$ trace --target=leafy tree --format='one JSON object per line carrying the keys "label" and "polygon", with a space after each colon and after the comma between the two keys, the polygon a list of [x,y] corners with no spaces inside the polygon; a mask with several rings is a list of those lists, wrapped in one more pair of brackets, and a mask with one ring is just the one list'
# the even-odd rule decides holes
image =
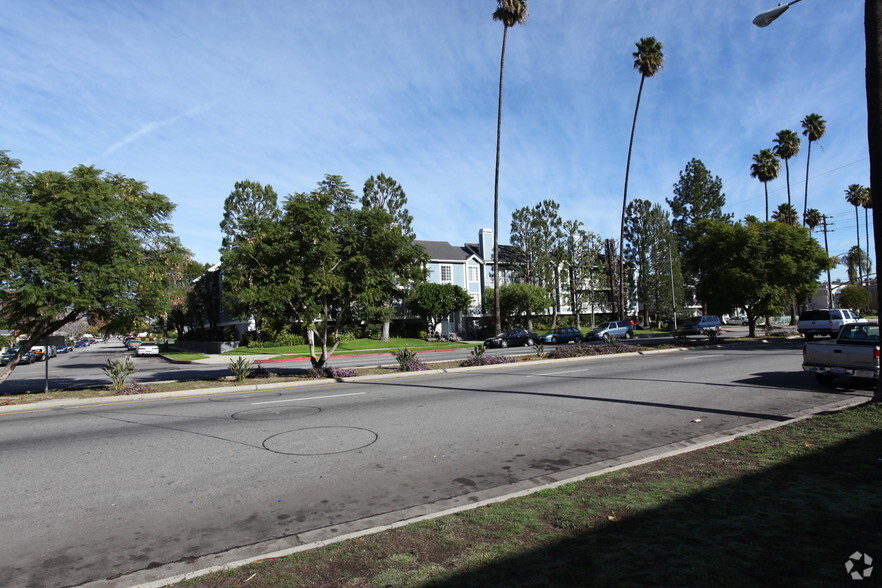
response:
{"label": "leafy tree", "polygon": [[794,131],[785,129],[778,132],[774,141],[775,145],[773,149],[774,154],[785,162],[785,170],[787,190],[787,204],[791,205],[791,199],[789,169],[789,160],[794,157],[799,153],[800,145],[800,140],[798,134]]}
{"label": "leafy tree", "polygon": [[806,300],[816,291],[816,280],[822,271],[833,266],[833,262],[805,228],[778,222],[743,224],[731,224],[715,219],[699,221],[691,230],[693,247],[686,258],[691,270],[698,276],[698,294],[715,312],[722,313],[738,307],[745,309],[750,326],[750,337],[755,335],[755,317],[776,313],[793,299]]}
{"label": "leafy tree", "polygon": [[413,232],[411,226],[413,219],[406,208],[407,202],[407,197],[401,185],[391,177],[381,173],[377,176],[372,176],[365,181],[361,201],[362,208],[372,207],[381,208],[392,215],[394,223],[407,235],[412,235]]}
{"label": "leafy tree", "polygon": [[265,318],[278,313],[280,309],[280,299],[277,292],[268,288],[266,276],[274,271],[271,260],[272,255],[267,249],[273,242],[268,235],[276,229],[280,215],[276,193],[272,187],[248,180],[236,182],[233,190],[225,200],[223,219],[220,226],[224,236],[221,249],[221,264],[225,286],[223,304],[231,315],[243,318],[254,317],[257,336],[259,340]]}
{"label": "leafy tree", "polygon": [[673,186],[673,198],[666,200],[672,211],[672,228],[680,245],[681,251],[689,248],[687,228],[703,219],[716,219],[728,222],[732,219],[732,214],[724,214],[722,210],[726,201],[725,195],[722,191],[722,181],[719,176],[713,176],[700,160],[692,158],[680,173],[678,182]]}
{"label": "leafy tree", "polygon": [[763,149],[757,154],[753,155],[754,162],[751,166],[751,170],[750,175],[763,183],[765,198],[765,220],[769,221],[768,182],[778,178],[780,167],[780,162],[771,149]]}
{"label": "leafy tree", "polygon": [[426,282],[419,282],[412,287],[407,303],[410,313],[426,318],[429,332],[435,332],[436,327],[448,317],[454,313],[467,311],[472,303],[471,297],[463,288],[454,284],[441,284]]}
{"label": "leafy tree", "polygon": [[[365,181],[361,203],[363,211],[374,207],[389,213],[391,222],[384,230],[392,232],[396,231],[411,241],[415,238],[411,228],[412,218],[406,207],[407,197],[401,185],[391,177],[381,173],[377,176],[372,176]],[[382,324],[381,341],[388,341],[390,334],[390,322],[394,313],[392,296],[400,296],[401,292],[393,285],[387,283],[385,290],[390,296],[386,298],[375,296],[375,303],[364,310],[365,315]],[[377,260],[390,260],[378,252]],[[392,278],[396,275],[394,269],[386,278]],[[378,234],[380,227],[374,227],[374,234]],[[373,270],[380,270],[375,265]],[[399,246],[398,250],[406,249]]]}
{"label": "leafy tree", "polygon": [[493,20],[503,22],[503,37],[500,62],[499,91],[498,103],[495,171],[494,188],[494,227],[493,260],[496,265],[494,272],[494,307],[495,325],[497,332],[501,331],[501,314],[499,294],[499,249],[498,242],[499,228],[498,224],[499,208],[499,181],[502,105],[504,64],[507,35],[507,30],[517,24],[523,24],[528,16],[527,0],[497,0],[497,8],[493,14]]}
{"label": "leafy tree", "polygon": [[780,222],[793,226],[798,225],[798,213],[795,207],[787,203],[781,203],[772,214],[773,221]]}
{"label": "leafy tree", "polygon": [[[110,174],[90,166],[77,166],[68,173],[49,171],[33,174],[20,171],[19,163],[2,150],[0,154],[0,321],[30,335],[25,351],[42,338],[83,317],[93,324],[102,323],[107,330],[125,331],[141,318],[160,316],[170,308],[169,289],[186,265],[189,255],[174,235],[168,221],[175,207],[166,196],[150,191],[144,183],[118,174]],[[18,363],[14,360],[0,372],[0,382],[5,381]]]}
{"label": "leafy tree", "polygon": [[[426,258],[425,252],[397,227],[388,211],[373,207],[356,210],[351,207],[356,198],[348,185],[340,176],[326,175],[313,192],[293,194],[286,199],[278,231],[272,234],[274,243],[268,249],[275,253],[272,273],[266,276],[270,288],[274,289],[293,317],[305,326],[313,368],[322,369],[339,344],[341,328],[355,323],[359,309],[373,307],[395,295],[403,284],[421,275]],[[316,354],[316,338],[321,347],[321,354]]]}
{"label": "leafy tree", "polygon": [[872,297],[870,292],[865,287],[854,285],[848,285],[841,289],[839,296],[839,303],[841,308],[847,308],[859,310],[865,310],[869,308],[872,303]]}
{"label": "leafy tree", "polygon": [[[866,200],[869,199],[869,189],[859,184],[851,184],[845,191],[845,197],[848,203],[855,207],[856,229],[856,244],[858,254],[862,253],[860,246],[859,219],[858,212],[858,207],[863,205]],[[857,264],[858,272],[857,277],[861,282],[863,279],[863,264],[859,258]]]}
{"label": "leafy tree", "polygon": [[638,308],[643,310],[644,324],[650,324],[650,314],[672,314],[678,307],[676,301],[683,302],[682,276],[680,272],[679,254],[675,263],[673,251],[675,244],[667,212],[658,204],[654,204],[646,200],[636,199],[629,204],[626,227],[626,239],[630,246],[626,248],[625,255],[630,264],[636,269],[638,278],[636,284]]}
{"label": "leafy tree", "polygon": [[803,129],[803,134],[807,139],[808,143],[806,169],[805,189],[804,204],[804,216],[808,209],[807,204],[811,150],[812,143],[821,139],[826,134],[826,122],[819,114],[813,113],[806,116],[801,122]]}
{"label": "leafy tree", "polygon": [[[644,82],[647,77],[654,77],[663,67],[664,59],[663,44],[652,37],[641,38],[636,44],[637,51],[632,54],[635,59],[633,66],[641,75],[631,132],[626,167],[620,228],[619,241],[623,254],[624,250],[624,234],[625,218],[628,195],[628,185],[632,152],[637,119]],[[618,313],[620,319],[624,319],[624,255],[620,255],[619,272]]]}
{"label": "leafy tree", "polygon": [[601,253],[602,244],[599,235],[584,230],[582,221],[568,220],[562,224],[564,260],[563,264],[566,277],[566,287],[571,311],[575,316],[576,326],[581,329],[581,316],[586,302],[591,303],[592,307],[592,328],[594,324],[593,318],[594,294],[598,289],[604,272]]}
{"label": "leafy tree", "polygon": [[[543,288],[535,285],[519,283],[515,283],[501,286],[500,298],[503,314],[507,325],[511,327],[522,324],[521,319],[525,322],[527,330],[533,331],[532,320],[535,315],[545,312],[552,302],[548,292]],[[493,292],[485,291],[485,296],[491,296]]]}

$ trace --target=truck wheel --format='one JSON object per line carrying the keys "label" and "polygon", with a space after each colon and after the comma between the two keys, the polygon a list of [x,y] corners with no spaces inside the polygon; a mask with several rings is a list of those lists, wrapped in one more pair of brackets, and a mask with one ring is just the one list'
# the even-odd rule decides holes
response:
{"label": "truck wheel", "polygon": [[816,373],[815,375],[817,380],[820,384],[826,385],[830,385],[833,383],[834,377],[833,375],[829,374]]}
{"label": "truck wheel", "polygon": [[805,332],[804,336],[807,342],[811,342],[814,338],[814,334],[806,333]]}

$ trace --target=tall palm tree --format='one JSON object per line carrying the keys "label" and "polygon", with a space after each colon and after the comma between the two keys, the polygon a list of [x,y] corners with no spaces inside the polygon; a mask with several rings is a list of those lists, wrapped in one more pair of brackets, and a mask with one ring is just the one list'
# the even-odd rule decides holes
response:
{"label": "tall palm tree", "polygon": [[[865,198],[865,194],[869,194],[869,190],[865,187],[858,184],[851,184],[845,191],[845,197],[848,203],[855,207],[856,223],[856,234],[858,255],[860,255],[860,241],[859,226],[858,207],[862,205]],[[861,262],[859,259],[857,264],[858,270],[858,277],[862,282]]]}
{"label": "tall palm tree", "polygon": [[812,143],[819,140],[825,135],[826,129],[826,122],[819,114],[813,113],[806,116],[801,122],[803,129],[803,134],[807,139],[808,143],[807,154],[804,204],[804,217],[808,209],[807,208],[807,201],[809,178],[809,169]]}
{"label": "tall palm tree", "polygon": [[751,170],[750,175],[763,183],[765,196],[765,221],[768,222],[769,218],[768,195],[768,190],[767,183],[777,178],[780,171],[780,162],[771,149],[762,149],[759,153],[752,156],[754,162],[751,166]]}
{"label": "tall palm tree", "polygon": [[778,132],[774,141],[775,145],[772,150],[776,156],[784,160],[787,188],[787,204],[791,205],[790,177],[789,176],[789,159],[796,156],[799,152],[800,146],[800,139],[798,135],[795,131],[785,129]]}
{"label": "tall palm tree", "polygon": [[494,189],[494,223],[493,246],[494,278],[494,308],[496,333],[502,332],[501,317],[499,279],[500,268],[498,239],[499,233],[498,219],[499,211],[499,177],[502,106],[504,62],[508,28],[524,23],[528,15],[527,0],[497,0],[498,5],[492,16],[494,20],[502,22],[504,26],[500,65],[497,129],[496,155]]}
{"label": "tall palm tree", "polygon": [[637,51],[632,54],[635,59],[634,68],[640,72],[641,77],[632,125],[627,159],[621,219],[619,244],[620,248],[619,265],[619,291],[618,295],[619,303],[619,319],[625,319],[624,298],[624,245],[623,241],[628,189],[629,174],[636,123],[645,79],[649,77],[654,77],[663,66],[664,61],[663,44],[652,37],[641,38],[636,44]]}
{"label": "tall palm tree", "polygon": [[794,207],[788,203],[781,203],[772,214],[772,219],[775,221],[785,223],[792,226],[798,223],[798,213],[795,207]]}
{"label": "tall palm tree", "polygon": [[818,210],[813,208],[814,209],[809,209],[804,213],[803,218],[804,225],[812,231],[823,222],[823,217]]}

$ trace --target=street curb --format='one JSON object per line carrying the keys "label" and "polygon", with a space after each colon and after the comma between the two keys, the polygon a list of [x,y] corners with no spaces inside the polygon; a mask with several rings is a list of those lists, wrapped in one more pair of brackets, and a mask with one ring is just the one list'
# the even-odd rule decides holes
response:
{"label": "street curb", "polygon": [[[160,579],[153,579],[133,585],[134,588],[161,588],[179,582],[216,572],[238,568],[262,560],[275,559],[353,539],[378,533],[525,496],[549,489],[690,452],[725,443],[746,435],[776,428],[810,418],[821,413],[841,410],[869,402],[868,397],[852,397],[783,416],[790,420],[752,425],[745,425],[680,441],[620,457],[561,472],[554,472],[506,486],[511,492],[487,497],[500,487],[456,497],[433,503],[435,505],[453,505],[434,512],[423,512],[431,505],[422,505],[341,525],[312,530],[290,536],[287,540],[303,543],[250,556],[226,563],[214,565]],[[354,530],[341,534],[330,531],[369,524],[373,520],[397,516],[406,516],[393,522]],[[100,588],[120,585],[97,580],[83,587]],[[251,545],[226,552],[259,550],[259,545]],[[149,575],[149,569],[131,573],[129,577]],[[262,543],[268,547],[284,542],[283,538]],[[207,562],[224,554],[211,554],[201,557]]]}
{"label": "street curb", "polygon": [[682,347],[648,351],[637,351],[624,353],[556,359],[525,360],[517,360],[507,363],[479,366],[444,368],[420,371],[398,372],[383,374],[270,383],[245,384],[233,386],[221,386],[164,392],[158,392],[118,396],[102,396],[91,398],[71,398],[42,401],[31,403],[0,406],[0,414],[56,410],[81,406],[91,406],[121,403],[138,403],[173,398],[184,398],[211,395],[231,395],[249,392],[311,386],[325,386],[343,383],[417,377],[433,375],[467,373],[486,370],[503,369],[528,365],[540,365],[602,360],[636,358],[640,356],[720,347],[716,346]]}

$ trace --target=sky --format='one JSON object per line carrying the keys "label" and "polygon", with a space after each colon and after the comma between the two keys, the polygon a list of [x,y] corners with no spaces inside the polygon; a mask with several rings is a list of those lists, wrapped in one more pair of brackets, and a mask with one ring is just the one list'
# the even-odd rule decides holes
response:
{"label": "sky", "polygon": [[[381,172],[396,179],[405,189],[417,239],[475,243],[481,228],[492,227],[499,67],[503,25],[491,19],[495,0],[268,0],[110,1],[0,0],[4,16],[0,23],[0,145],[28,171],[67,171],[82,163],[138,179],[176,204],[173,229],[198,262],[217,262],[223,204],[237,181],[248,179],[272,186],[280,196],[312,190],[325,174],[340,174],[359,195],[366,179]],[[840,256],[857,242],[855,210],[843,196],[849,184],[869,185],[862,0],[809,0],[795,5],[766,29],[751,25],[753,17],[777,4],[770,0],[596,0],[592,1],[530,0],[527,23],[509,29],[505,61],[500,180],[500,243],[507,243],[512,211],[550,198],[559,202],[562,218],[578,220],[603,238],[618,238],[629,137],[640,80],[632,55],[639,38],[653,36],[664,44],[664,69],[645,82],[636,129],[628,195],[664,205],[687,162],[696,157],[723,183],[727,211],[740,220],[747,214],[765,217],[763,185],[749,175],[753,154],[772,145],[777,131],[791,128],[803,138],[801,152],[790,161],[791,201],[801,213],[805,187],[807,145],[800,122],[813,112],[827,120],[827,135],[812,145],[808,203],[830,218],[829,251]],[[770,211],[788,198],[783,164],[780,178],[769,184]],[[859,210],[860,240],[866,250],[863,209]],[[842,264],[833,270],[833,279],[846,277]]]}

